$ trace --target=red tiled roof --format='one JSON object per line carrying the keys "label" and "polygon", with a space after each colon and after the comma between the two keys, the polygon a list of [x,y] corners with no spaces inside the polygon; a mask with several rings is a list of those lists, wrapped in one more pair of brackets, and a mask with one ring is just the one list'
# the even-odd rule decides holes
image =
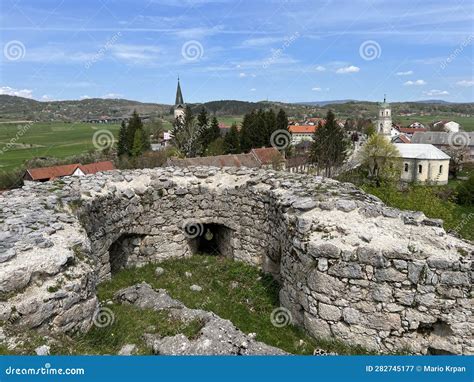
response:
{"label": "red tiled roof", "polygon": [[298,133],[306,133],[306,134],[315,132],[318,126],[316,125],[290,125],[289,127],[288,125],[289,132],[293,134]]}
{"label": "red tiled roof", "polygon": [[254,156],[249,154],[232,154],[230,155],[224,155],[204,157],[186,158],[181,159],[177,158],[169,158],[167,164],[173,166],[181,167],[194,166],[204,166],[227,167],[240,167],[242,166],[252,168],[256,168],[260,167],[258,162]]}
{"label": "red tiled roof", "polygon": [[110,161],[103,161],[84,165],[80,164],[80,163],[47,167],[39,168],[27,169],[27,173],[31,176],[31,180],[49,180],[61,177],[68,176],[72,175],[78,168],[85,174],[93,174],[102,171],[114,170],[115,168],[114,164]]}
{"label": "red tiled roof", "polygon": [[428,130],[425,128],[407,128],[401,127],[397,129],[403,133],[412,134],[416,132],[424,132]]}
{"label": "red tiled roof", "polygon": [[94,174],[98,172],[114,170],[115,168],[113,162],[109,161],[104,161],[100,162],[97,162],[84,165],[80,165],[81,170],[86,174]]}
{"label": "red tiled roof", "polygon": [[251,152],[257,159],[262,165],[266,165],[271,164],[273,163],[275,159],[279,159],[283,160],[283,158],[280,153],[277,149],[273,147],[268,147],[270,148],[260,148],[252,149]]}
{"label": "red tiled roof", "polygon": [[411,140],[406,136],[402,134],[400,135],[398,135],[397,138],[401,140],[399,141],[402,141],[402,143],[411,143]]}
{"label": "red tiled roof", "polygon": [[52,179],[60,177],[72,175],[76,169],[81,165],[79,164],[72,164],[68,165],[65,165],[49,167],[37,168],[32,169],[28,169],[27,172],[30,176],[32,180],[37,180]]}

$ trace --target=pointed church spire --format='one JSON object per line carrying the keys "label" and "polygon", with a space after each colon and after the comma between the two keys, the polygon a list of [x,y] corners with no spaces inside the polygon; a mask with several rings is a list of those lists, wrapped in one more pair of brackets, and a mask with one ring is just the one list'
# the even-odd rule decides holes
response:
{"label": "pointed church spire", "polygon": [[182,94],[180,85],[179,76],[178,77],[178,82],[176,94],[175,105],[184,105],[184,102]]}

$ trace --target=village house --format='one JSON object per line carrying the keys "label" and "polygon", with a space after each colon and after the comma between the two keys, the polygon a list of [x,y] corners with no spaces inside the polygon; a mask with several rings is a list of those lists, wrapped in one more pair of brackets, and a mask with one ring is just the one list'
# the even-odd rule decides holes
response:
{"label": "village house", "polygon": [[460,124],[454,121],[441,120],[433,123],[433,127],[438,130],[440,129],[444,129],[444,131],[449,132],[455,133],[460,131]]}
{"label": "village house", "polygon": [[270,147],[268,148],[260,148],[252,149],[249,153],[221,155],[214,156],[187,158],[179,158],[173,157],[168,159],[167,164],[169,166],[183,167],[194,166],[232,167],[240,167],[257,168],[272,169],[285,170],[286,166],[286,161],[282,154],[274,147]]}
{"label": "village house", "polygon": [[397,144],[395,145],[400,153],[402,164],[401,181],[411,183],[411,182],[441,185],[448,183],[449,167],[450,157],[439,149],[430,144]]}
{"label": "village house", "polygon": [[33,181],[44,182],[67,176],[83,176],[94,173],[112,170],[116,169],[112,161],[103,161],[101,162],[91,163],[86,165],[78,164],[72,164],[55,166],[38,168],[27,169],[23,177],[24,181]]}
{"label": "village house", "polygon": [[313,136],[318,126],[314,125],[288,125],[288,129],[291,135],[291,143],[294,147],[304,141],[313,141]]}

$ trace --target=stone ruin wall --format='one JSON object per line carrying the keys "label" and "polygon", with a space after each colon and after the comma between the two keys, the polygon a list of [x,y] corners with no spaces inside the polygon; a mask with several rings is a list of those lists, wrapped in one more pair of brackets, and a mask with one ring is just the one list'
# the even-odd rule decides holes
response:
{"label": "stone ruin wall", "polygon": [[260,170],[200,168],[166,169],[119,171],[43,184],[32,184],[0,196],[0,280],[0,320],[43,330],[87,330],[98,307],[95,291],[98,283],[111,277],[115,254],[114,242],[127,249],[124,266],[141,265],[169,258],[190,256],[195,249],[193,235],[184,228],[210,224],[226,227],[220,247],[226,256],[262,267],[264,271],[272,273],[281,283],[280,303],[291,312],[293,322],[317,337],[332,337],[379,352],[408,351],[421,354],[432,353],[474,354],[474,329],[472,287],[472,245],[447,234],[436,219],[428,219],[421,213],[403,212],[387,207],[376,198],[362,192],[352,185],[318,177]]}

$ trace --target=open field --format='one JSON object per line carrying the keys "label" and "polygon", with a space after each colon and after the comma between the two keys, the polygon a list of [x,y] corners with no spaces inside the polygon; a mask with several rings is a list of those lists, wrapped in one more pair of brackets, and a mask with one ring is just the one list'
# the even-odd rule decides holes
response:
{"label": "open field", "polygon": [[119,128],[119,124],[106,124],[70,123],[59,122],[57,123],[49,123],[37,122],[39,123],[9,124],[0,124],[0,170],[7,172],[22,166],[28,160],[39,157],[51,157],[62,158],[74,155],[88,152],[90,150],[97,150],[93,142],[93,137],[96,132],[104,129],[110,131],[116,139],[118,135]]}
{"label": "open field", "polygon": [[[101,124],[54,122],[30,122],[24,121],[20,123],[0,123],[0,171],[8,172],[20,167],[28,160],[40,157],[49,157],[62,158],[98,149],[94,146],[93,140],[94,134],[99,130],[109,130],[117,140],[120,124]],[[218,118],[220,122],[230,126],[234,122],[240,123],[243,116],[224,116]],[[166,131],[171,129],[173,124],[168,120],[163,120],[163,127]]]}
{"label": "open field", "polygon": [[431,122],[442,120],[452,120],[460,124],[462,129],[465,131],[474,131],[474,117],[458,117],[460,116],[449,117],[445,115],[441,116],[426,115],[420,116],[416,115],[410,116],[400,116],[394,115],[393,119],[395,123],[399,123],[403,126],[408,126],[414,122],[419,122],[423,123],[427,128]]}

